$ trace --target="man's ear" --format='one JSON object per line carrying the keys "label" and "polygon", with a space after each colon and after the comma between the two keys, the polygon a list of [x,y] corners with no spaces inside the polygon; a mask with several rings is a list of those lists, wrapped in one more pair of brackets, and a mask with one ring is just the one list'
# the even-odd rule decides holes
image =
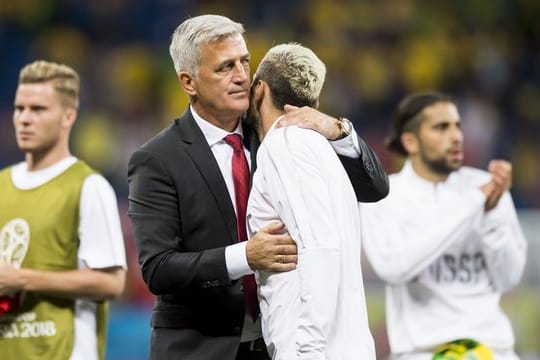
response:
{"label": "man's ear", "polygon": [[186,72],[179,72],[178,77],[179,81],[185,92],[190,96],[195,96],[197,92],[196,93],[196,88],[194,83],[194,79],[191,75]]}
{"label": "man's ear", "polygon": [[251,87],[250,92],[251,101],[256,107],[256,108],[260,110],[260,107],[266,95],[269,94],[269,90],[268,86],[265,82],[261,80],[257,80]]}
{"label": "man's ear", "polygon": [[76,108],[71,107],[66,108],[66,109],[62,119],[62,127],[65,128],[71,128],[73,125],[77,117],[77,112]]}
{"label": "man's ear", "polygon": [[266,83],[261,80],[257,80],[252,89],[254,93],[253,96],[253,97],[256,102],[260,102],[260,101],[264,96],[266,89],[267,86]]}
{"label": "man's ear", "polygon": [[417,154],[419,151],[419,142],[418,138],[416,134],[412,132],[403,132],[400,138],[402,144],[404,148],[407,152],[408,154],[413,155]]}

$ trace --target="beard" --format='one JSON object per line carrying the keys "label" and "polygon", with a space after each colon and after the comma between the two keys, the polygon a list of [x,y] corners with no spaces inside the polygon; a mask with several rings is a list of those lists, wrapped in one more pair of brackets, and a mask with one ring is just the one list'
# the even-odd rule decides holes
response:
{"label": "beard", "polygon": [[246,113],[245,118],[245,122],[254,129],[258,132],[261,126],[261,122],[259,110],[260,106],[260,103],[257,103],[254,98],[254,90],[252,86],[250,93],[249,100],[249,107]]}
{"label": "beard", "polygon": [[421,156],[423,162],[429,170],[438,175],[447,176],[454,171],[458,170],[462,166],[462,161],[452,161],[448,160],[444,157],[440,157],[432,159],[427,158],[425,154],[422,151]]}
{"label": "beard", "polygon": [[245,123],[252,127],[254,130],[258,129],[260,122],[260,117],[257,111],[254,107],[250,101],[250,106],[245,114]]}

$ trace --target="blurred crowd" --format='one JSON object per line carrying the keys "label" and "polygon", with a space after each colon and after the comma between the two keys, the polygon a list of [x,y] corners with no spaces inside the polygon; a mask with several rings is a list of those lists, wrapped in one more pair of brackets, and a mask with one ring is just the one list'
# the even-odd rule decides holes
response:
{"label": "blurred crowd", "polygon": [[75,129],[72,151],[105,174],[112,182],[121,198],[126,196],[126,162],[133,150],[183,111],[188,100],[178,86],[168,52],[169,40],[175,26],[188,16],[204,13],[221,13],[245,24],[254,68],[266,50],[275,43],[294,41],[301,42],[314,49],[328,66],[327,82],[323,90],[321,109],[332,114],[344,115],[352,119],[359,132],[378,152],[389,172],[395,170],[398,162],[383,147],[392,110],[400,98],[409,91],[436,89],[453,94],[460,105],[466,139],[466,162],[484,169],[492,157],[511,159],[515,168],[513,195],[519,208],[540,207],[540,162],[535,159],[540,146],[540,24],[536,19],[540,12],[540,3],[535,0],[463,0],[436,2],[405,0],[355,0],[238,1],[229,4],[222,1],[164,0],[120,0],[98,1],[70,0],[1,0],[0,5],[0,146],[0,165],[4,166],[21,158],[15,146],[11,122],[12,102],[19,69],[25,63],[39,58],[68,63],[82,74],[82,101],[80,119]]}
{"label": "blurred crowd", "polygon": [[485,168],[490,159],[498,157],[510,160],[514,166],[514,184],[512,192],[518,208],[540,208],[540,109],[540,2],[536,0],[461,0],[436,2],[405,0],[274,0],[265,2],[249,0],[231,2],[203,0],[1,0],[0,8],[0,168],[23,159],[16,147],[11,120],[18,72],[24,64],[39,58],[70,64],[82,75],[82,100],[79,119],[74,129],[72,151],[104,174],[114,186],[119,198],[132,277],[125,301],[150,303],[151,299],[140,280],[126,214],[127,196],[126,169],[128,159],[132,152],[184,110],[188,100],[178,85],[168,51],[170,37],[175,27],[188,16],[209,13],[223,14],[245,25],[253,70],[267,49],[277,43],[294,41],[302,43],[313,49],[327,65],[328,73],[322,96],[321,111],[350,118],[358,131],[378,153],[389,173],[396,170],[400,162],[383,148],[393,108],[407,92],[434,89],[454,95],[460,108],[465,136],[467,164]]}

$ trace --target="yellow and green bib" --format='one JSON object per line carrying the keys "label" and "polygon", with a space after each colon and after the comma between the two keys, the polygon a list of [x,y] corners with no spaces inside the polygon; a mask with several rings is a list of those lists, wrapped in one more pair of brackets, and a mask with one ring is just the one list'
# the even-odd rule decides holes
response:
{"label": "yellow and green bib", "polygon": [[[22,190],[15,187],[11,179],[11,167],[0,171],[0,231],[5,237],[17,235],[19,242],[28,240],[28,249],[20,267],[48,271],[65,271],[77,269],[77,254],[79,246],[78,232],[80,196],[84,179],[95,172],[82,161],[77,161],[64,172],[42,185],[28,190]],[[54,360],[65,360],[70,358],[74,342],[74,300],[62,298],[34,292],[23,292],[20,309],[0,317],[0,354],[1,359]],[[107,311],[105,303],[98,305],[97,317],[98,335],[101,360],[104,353],[103,349]]]}

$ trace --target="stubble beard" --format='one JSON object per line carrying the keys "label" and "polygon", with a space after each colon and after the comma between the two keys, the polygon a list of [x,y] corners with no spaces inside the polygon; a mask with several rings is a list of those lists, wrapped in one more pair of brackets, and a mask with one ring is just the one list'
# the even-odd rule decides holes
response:
{"label": "stubble beard", "polygon": [[253,90],[252,88],[250,92],[249,107],[246,113],[245,122],[254,129],[258,132],[259,131],[262,124],[261,125],[261,120],[259,111],[258,106],[260,105],[254,102],[253,97]]}
{"label": "stubble beard", "polygon": [[453,172],[458,170],[462,165],[462,161],[452,161],[448,160],[444,157],[440,157],[433,159],[428,159],[423,153],[421,156],[424,163],[428,167],[430,171],[434,173],[445,177],[449,175]]}

